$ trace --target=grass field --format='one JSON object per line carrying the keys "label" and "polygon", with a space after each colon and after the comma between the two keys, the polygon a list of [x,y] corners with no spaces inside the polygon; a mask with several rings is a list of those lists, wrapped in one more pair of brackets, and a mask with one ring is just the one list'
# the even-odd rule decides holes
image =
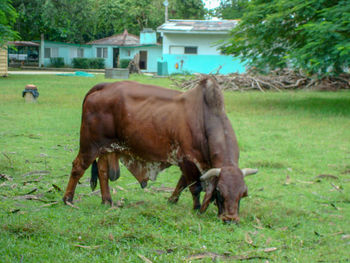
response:
{"label": "grass field", "polygon": [[[277,93],[269,92],[225,93],[226,110],[236,132],[241,150],[240,167],[259,168],[259,174],[245,178],[250,196],[241,201],[240,226],[223,224],[216,216],[217,208],[212,204],[205,214],[201,215],[192,210],[192,199],[188,190],[184,191],[177,205],[168,205],[167,200],[171,193],[159,190],[174,187],[180,175],[178,167],[173,167],[161,173],[156,182],[151,182],[144,191],[123,166],[121,179],[111,183],[113,200],[124,206],[111,208],[101,205],[100,194],[91,194],[89,186],[90,168],[77,187],[75,202],[76,208],[65,206],[61,201],[73,160],[77,154],[82,100],[85,94],[94,84],[105,81],[102,75],[92,78],[48,76],[40,75],[34,76],[19,75],[0,79],[0,174],[6,175],[9,180],[0,179],[0,262],[150,262],[172,262],[193,261],[211,262],[214,257],[217,261],[280,262],[350,262],[350,92],[323,93],[306,91]],[[40,95],[37,104],[25,104],[20,94],[28,83],[37,84]],[[131,76],[134,80],[170,87],[170,80]]]}

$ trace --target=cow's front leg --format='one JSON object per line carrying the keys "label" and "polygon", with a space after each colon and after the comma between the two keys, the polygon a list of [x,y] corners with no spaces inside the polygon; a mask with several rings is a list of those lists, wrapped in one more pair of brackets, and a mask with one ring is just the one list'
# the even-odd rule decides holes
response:
{"label": "cow's front leg", "polygon": [[202,188],[201,183],[197,181],[197,182],[191,184],[190,187],[189,187],[192,194],[193,202],[193,209],[197,210],[200,209],[201,205],[200,200],[200,194],[202,190]]}
{"label": "cow's front leg", "polygon": [[108,180],[109,178],[108,173],[109,167],[108,163],[108,159],[107,155],[102,155],[104,156],[100,157],[97,163],[98,167],[98,176],[100,184],[101,193],[102,197],[102,204],[105,204],[112,205],[112,200],[110,192]]}
{"label": "cow's front leg", "polygon": [[183,174],[180,178],[174,191],[168,200],[169,203],[173,203],[174,204],[178,202],[179,198],[180,195],[183,190],[187,187],[187,183],[186,179],[184,175]]}

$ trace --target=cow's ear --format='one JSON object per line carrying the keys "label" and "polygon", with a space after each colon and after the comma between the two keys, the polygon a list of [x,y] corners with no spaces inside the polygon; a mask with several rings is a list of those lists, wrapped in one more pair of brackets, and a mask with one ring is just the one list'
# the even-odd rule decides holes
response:
{"label": "cow's ear", "polygon": [[202,205],[200,209],[200,212],[203,213],[206,211],[212,199],[214,192],[214,191],[216,187],[216,183],[215,183],[217,180],[216,181],[214,177],[211,182],[208,185],[206,189],[205,197],[204,197]]}

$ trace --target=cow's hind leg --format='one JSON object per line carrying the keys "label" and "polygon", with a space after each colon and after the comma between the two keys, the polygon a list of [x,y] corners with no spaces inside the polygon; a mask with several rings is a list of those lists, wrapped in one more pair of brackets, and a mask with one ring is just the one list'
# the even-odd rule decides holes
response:
{"label": "cow's hind leg", "polygon": [[82,155],[80,152],[73,162],[71,173],[69,180],[63,199],[64,203],[72,203],[73,201],[76,186],[79,180],[83,175],[85,171],[95,159],[96,157],[93,155]]}
{"label": "cow's hind leg", "polygon": [[105,204],[112,205],[112,201],[110,192],[108,180],[109,179],[108,170],[109,172],[108,154],[100,157],[97,163],[98,167],[98,176],[100,184],[102,199],[102,204]]}

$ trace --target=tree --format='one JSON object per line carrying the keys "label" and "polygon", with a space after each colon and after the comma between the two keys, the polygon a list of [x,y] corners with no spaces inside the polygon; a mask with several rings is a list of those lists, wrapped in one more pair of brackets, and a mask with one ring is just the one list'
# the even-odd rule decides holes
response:
{"label": "tree", "polygon": [[[19,14],[15,27],[20,33],[23,39],[28,40],[39,39],[41,34],[45,34],[45,39],[53,41],[69,42],[74,43],[84,43],[96,39],[107,37],[116,34],[121,33],[126,29],[131,33],[138,35],[143,28],[149,27],[155,29],[164,22],[164,8],[163,4],[164,0],[56,0],[14,0],[14,6]],[[204,18],[205,11],[204,6],[201,0],[175,0],[170,2],[170,17],[189,19],[200,19]]]}
{"label": "tree", "polygon": [[199,0],[172,0],[174,1],[169,1],[169,18],[178,19],[204,19],[206,12],[203,1]]}
{"label": "tree", "polygon": [[249,4],[247,10],[238,26],[231,31],[231,39],[222,47],[226,53],[241,57],[249,66],[253,66],[263,70],[289,66],[296,69],[302,69],[311,74],[328,75],[338,75],[349,67],[350,45],[350,0],[344,0],[252,0]]}
{"label": "tree", "polygon": [[247,8],[249,1],[250,0],[222,0],[219,7],[217,7],[214,11],[214,16],[219,17],[223,19],[238,19],[242,17]]}
{"label": "tree", "polygon": [[93,26],[93,16],[92,14],[93,0],[62,0],[58,1],[54,0],[14,0],[14,6],[19,14],[15,27],[21,34],[22,38],[28,40],[39,39],[43,32],[48,40],[78,43],[82,43],[88,41],[92,38],[91,29]]}
{"label": "tree", "polygon": [[4,45],[7,41],[17,39],[19,36],[17,32],[13,30],[13,27],[12,27],[15,22],[17,15],[16,11],[15,10],[11,4],[11,0],[0,0],[0,47]]}

